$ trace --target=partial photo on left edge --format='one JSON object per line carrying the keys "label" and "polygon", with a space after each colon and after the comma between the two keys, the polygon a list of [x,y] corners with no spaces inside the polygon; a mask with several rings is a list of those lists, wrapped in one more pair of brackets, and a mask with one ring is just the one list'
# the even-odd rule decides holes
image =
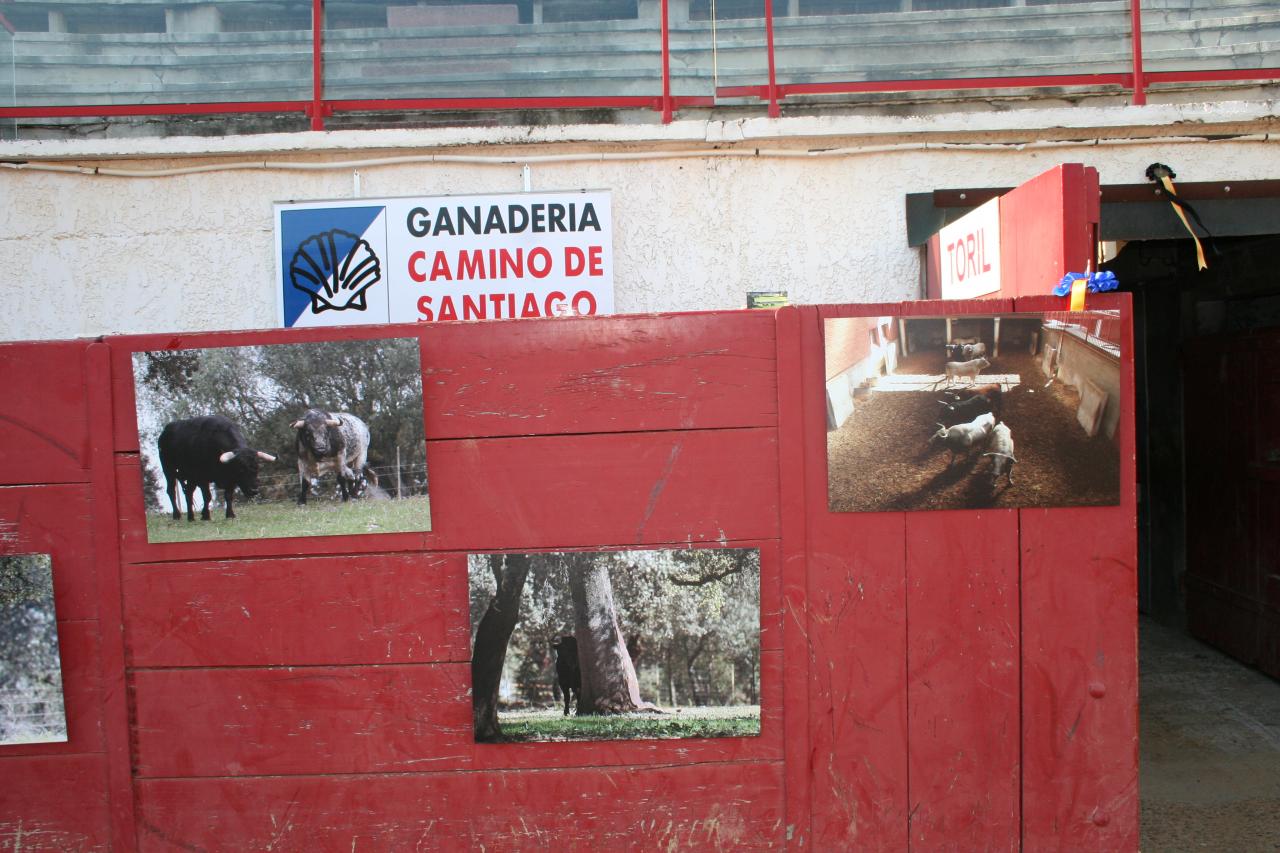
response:
{"label": "partial photo on left edge", "polygon": [[133,363],[144,502],[148,543],[414,532],[431,530],[419,341],[415,338],[375,339],[134,352]]}
{"label": "partial photo on left edge", "polygon": [[0,556],[0,745],[64,742],[68,740],[62,681],[57,622],[54,602],[51,558],[49,554],[16,554]]}

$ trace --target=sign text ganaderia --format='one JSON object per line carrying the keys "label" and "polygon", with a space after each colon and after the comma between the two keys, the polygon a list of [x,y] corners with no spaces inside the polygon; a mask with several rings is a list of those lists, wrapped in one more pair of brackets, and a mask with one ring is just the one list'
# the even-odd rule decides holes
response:
{"label": "sign text ganaderia", "polygon": [[613,269],[611,195],[606,190],[569,192],[372,199],[277,204],[275,208],[280,317],[283,326],[292,327],[419,321],[503,319],[578,314],[608,314],[613,312]]}

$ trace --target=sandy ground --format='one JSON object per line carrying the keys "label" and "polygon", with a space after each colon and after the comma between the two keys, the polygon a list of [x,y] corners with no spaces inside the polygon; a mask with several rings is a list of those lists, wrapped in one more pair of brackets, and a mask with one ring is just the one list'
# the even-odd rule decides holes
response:
{"label": "sandy ground", "polygon": [[1188,636],[1143,619],[1140,634],[1140,662],[1141,850],[1146,851],[1280,851],[1280,683],[1231,659]]}
{"label": "sandy ground", "polygon": [[1090,439],[1075,418],[1079,400],[1075,389],[1056,381],[1046,387],[1047,379],[1032,356],[1024,352],[997,357],[978,381],[984,383],[1005,382],[1004,403],[999,419],[1010,427],[1015,445],[1012,486],[1003,479],[992,485],[991,458],[982,456],[985,445],[951,461],[949,451],[928,441],[936,430],[942,392],[908,377],[932,377],[942,373],[943,354],[916,353],[900,362],[893,377],[885,377],[855,401],[854,412],[839,429],[828,433],[829,504],[832,511],[874,511],[1014,507],[1104,505],[1119,503],[1119,455],[1116,443],[1103,435]]}

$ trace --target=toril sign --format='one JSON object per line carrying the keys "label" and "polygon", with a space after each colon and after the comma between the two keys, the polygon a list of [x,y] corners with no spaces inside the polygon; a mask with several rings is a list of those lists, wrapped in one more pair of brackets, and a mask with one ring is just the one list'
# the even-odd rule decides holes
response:
{"label": "toril sign", "polygon": [[940,231],[941,296],[945,299],[962,299],[973,298],[997,292],[1000,288],[1000,245],[999,198],[989,201]]}

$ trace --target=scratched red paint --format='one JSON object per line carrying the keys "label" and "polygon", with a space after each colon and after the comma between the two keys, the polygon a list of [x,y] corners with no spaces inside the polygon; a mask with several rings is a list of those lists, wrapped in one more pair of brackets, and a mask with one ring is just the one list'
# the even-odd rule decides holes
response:
{"label": "scratched red paint", "polygon": [[[347,850],[377,845],[519,849],[555,844],[686,849],[897,849],[934,847],[1132,849],[1136,846],[1136,667],[1134,639],[1132,416],[1122,421],[1125,503],[1119,507],[990,513],[832,514],[826,512],[822,321],[826,316],[937,313],[937,306],[906,304],[478,325],[403,330],[422,335],[429,420],[450,436],[429,443],[436,531],[425,535],[148,546],[142,538],[136,448],[131,418],[69,414],[68,447],[98,429],[108,462],[79,469],[82,485],[58,485],[67,468],[50,455],[45,483],[0,492],[0,520],[65,556],[60,594],[78,621],[65,643],[72,741],[49,755],[0,751],[0,848],[36,829],[70,849],[174,848]],[[467,550],[678,545],[690,540],[759,547],[762,553],[762,735],[758,738],[608,744],[474,744],[470,738],[464,560]],[[155,346],[155,338],[110,339],[112,407],[129,406],[128,351]],[[184,337],[183,345],[320,339],[352,330],[288,331]],[[24,408],[39,410],[41,391],[25,385]],[[24,359],[20,343],[0,350],[11,362]],[[990,310],[990,304],[963,303],[947,312]],[[1132,364],[1125,361],[1126,400],[1132,400]]]}

